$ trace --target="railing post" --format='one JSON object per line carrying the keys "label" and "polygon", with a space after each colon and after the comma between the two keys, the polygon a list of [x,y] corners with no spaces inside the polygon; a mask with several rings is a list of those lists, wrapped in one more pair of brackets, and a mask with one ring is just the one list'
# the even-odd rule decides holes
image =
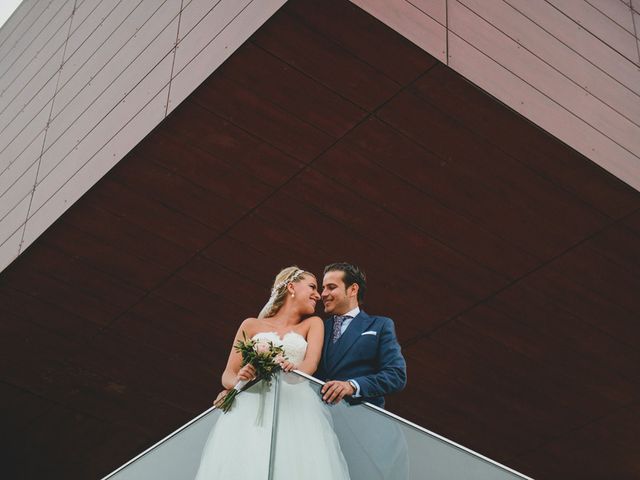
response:
{"label": "railing post", "polygon": [[281,378],[281,372],[277,371],[275,381],[273,409],[272,422],[272,428],[270,444],[270,454],[269,463],[268,480],[273,480],[274,466],[276,450],[277,429],[279,404],[279,393]]}

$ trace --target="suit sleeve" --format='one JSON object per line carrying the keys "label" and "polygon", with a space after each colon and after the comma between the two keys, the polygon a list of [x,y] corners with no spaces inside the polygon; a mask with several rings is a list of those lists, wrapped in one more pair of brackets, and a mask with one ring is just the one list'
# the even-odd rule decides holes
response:
{"label": "suit sleeve", "polygon": [[396,337],[394,325],[392,320],[388,318],[383,318],[384,322],[380,332],[380,340],[378,344],[377,361],[377,372],[373,374],[352,378],[357,382],[360,387],[360,393],[362,397],[375,397],[384,396],[402,390],[406,384],[406,363],[404,357],[402,356],[401,349]]}

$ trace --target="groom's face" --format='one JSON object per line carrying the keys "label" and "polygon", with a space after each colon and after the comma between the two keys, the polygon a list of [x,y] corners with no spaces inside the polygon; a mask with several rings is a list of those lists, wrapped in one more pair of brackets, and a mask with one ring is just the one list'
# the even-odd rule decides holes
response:
{"label": "groom's face", "polygon": [[324,276],[323,281],[322,298],[325,313],[336,315],[341,315],[351,310],[355,306],[352,306],[353,301],[350,297],[349,292],[344,282],[344,272],[340,271],[329,271]]}

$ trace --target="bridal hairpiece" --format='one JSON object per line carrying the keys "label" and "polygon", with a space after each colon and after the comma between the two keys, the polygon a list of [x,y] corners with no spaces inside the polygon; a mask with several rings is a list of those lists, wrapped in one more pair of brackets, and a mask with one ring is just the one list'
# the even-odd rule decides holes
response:
{"label": "bridal hairpiece", "polygon": [[300,278],[306,272],[301,269],[297,269],[290,277],[284,280],[273,286],[271,293],[271,297],[274,297],[282,288],[290,283],[294,282]]}

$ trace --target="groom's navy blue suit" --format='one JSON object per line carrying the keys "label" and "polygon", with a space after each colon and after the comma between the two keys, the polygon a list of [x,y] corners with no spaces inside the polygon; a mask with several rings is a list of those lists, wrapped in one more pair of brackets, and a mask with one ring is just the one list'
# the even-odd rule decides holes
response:
{"label": "groom's navy blue suit", "polygon": [[406,364],[396,337],[393,321],[388,317],[370,316],[361,310],[336,342],[332,343],[333,317],[325,320],[325,331],[323,353],[317,374],[321,380],[355,380],[360,387],[360,400],[369,402],[384,408],[384,396],[403,389],[406,384]]}

